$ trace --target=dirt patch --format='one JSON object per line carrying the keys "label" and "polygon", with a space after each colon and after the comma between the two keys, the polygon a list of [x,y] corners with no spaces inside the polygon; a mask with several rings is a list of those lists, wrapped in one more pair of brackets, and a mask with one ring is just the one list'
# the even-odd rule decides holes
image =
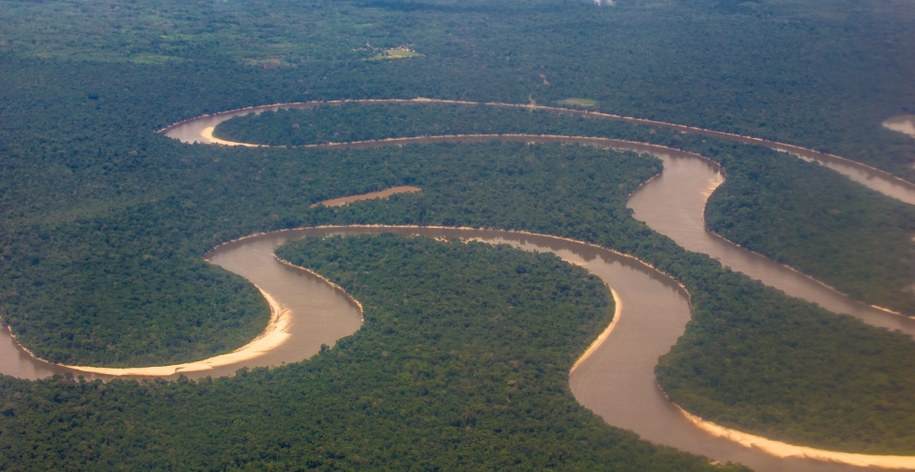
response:
{"label": "dirt patch", "polygon": [[362,194],[343,197],[327,200],[310,205],[311,208],[320,207],[338,207],[347,205],[354,202],[366,200],[379,199],[384,199],[396,194],[411,193],[417,193],[422,191],[419,187],[409,186],[393,187],[379,191]]}

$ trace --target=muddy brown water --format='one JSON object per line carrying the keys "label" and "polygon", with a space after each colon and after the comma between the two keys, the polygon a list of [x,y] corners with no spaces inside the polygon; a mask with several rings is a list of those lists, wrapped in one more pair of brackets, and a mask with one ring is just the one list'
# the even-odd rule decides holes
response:
{"label": "muddy brown water", "polygon": [[833,312],[851,315],[871,325],[903,332],[915,338],[915,319],[907,316],[899,316],[857,301],[800,272],[774,262],[766,257],[747,250],[705,230],[704,209],[710,192],[724,181],[717,165],[684,153],[668,152],[652,153],[663,160],[664,172],[630,196],[627,206],[633,210],[635,218],[644,222],[656,231],[669,237],[687,250],[706,254],[718,260],[724,265],[778,289],[791,296],[814,303]]}
{"label": "muddy brown water", "polygon": [[[915,185],[886,172],[841,156],[787,143],[738,134],[655,120],[594,111],[537,105],[495,102],[480,102],[422,98],[410,99],[367,99],[316,101],[262,105],[227,111],[195,118],[176,123],[160,130],[163,134],[183,142],[208,142],[203,136],[204,131],[234,117],[283,109],[307,109],[319,106],[350,104],[436,104],[466,106],[484,106],[501,108],[537,110],[557,113],[579,115],[595,119],[622,121],[639,125],[672,129],[683,133],[699,135],[743,143],[762,146],[822,165],[864,186],[892,198],[915,205]],[[888,119],[883,125],[894,129],[915,123],[912,114]]]}
{"label": "muddy brown water", "polygon": [[[220,246],[207,256],[211,261],[252,281],[294,312],[290,340],[279,348],[238,365],[230,365],[188,376],[230,375],[241,367],[274,366],[306,360],[318,352],[322,344],[332,345],[340,338],[356,331],[360,325],[358,310],[348,298],[318,278],[275,261],[273,248],[290,239],[311,236],[396,232],[433,237],[476,239],[492,243],[505,243],[527,250],[553,253],[598,275],[615,290],[623,307],[618,324],[606,342],[573,372],[569,382],[576,399],[613,425],[634,430],[648,440],[723,461],[740,462],[760,470],[861,470],[852,467],[800,459],[779,459],[709,435],[689,424],[656,386],[653,371],[658,359],[676,342],[690,316],[686,295],[672,279],[630,258],[585,244],[550,237],[508,232],[461,229],[354,227],[286,231],[254,236]],[[636,217],[689,250],[706,253],[727,265],[800,298],[820,304],[830,310],[859,317],[866,322],[915,335],[915,324],[908,318],[891,315],[848,298],[809,278],[704,231],[703,210],[708,197],[723,178],[718,167],[705,159],[662,147],[600,138],[514,135],[508,136],[440,137],[409,138],[351,145],[357,147],[415,142],[474,141],[493,139],[590,144],[648,152],[662,159],[665,172],[638,190],[628,202]],[[5,329],[0,334],[0,373],[33,380],[68,370],[42,363],[21,350]],[[200,141],[200,132],[230,117],[268,108],[263,107],[189,120],[162,131],[184,142]],[[911,189],[890,179],[892,191],[907,193]],[[272,109],[288,108],[284,105],[272,105]]]}
{"label": "muddy brown water", "polygon": [[[294,230],[255,236],[221,246],[208,255],[211,261],[252,281],[293,310],[295,315],[292,336],[283,347],[245,364],[250,367],[302,361],[317,353],[322,343],[332,345],[337,339],[355,332],[359,326],[359,313],[349,298],[316,278],[279,262],[273,257],[274,248],[286,241],[299,238],[391,232],[435,238],[474,240],[495,244],[508,244],[524,250],[553,253],[566,261],[583,267],[614,288],[621,309],[616,327],[604,343],[570,375],[570,386],[577,400],[612,425],[633,430],[647,440],[725,461],[740,462],[761,470],[847,470],[840,466],[805,460],[782,460],[703,433],[688,422],[666,398],[656,385],[653,370],[658,358],[669,350],[681,334],[691,314],[686,293],[674,280],[629,257],[587,244],[546,236],[504,231],[442,228],[373,227],[334,227]],[[241,366],[227,366],[222,370],[211,371],[207,375],[226,375]],[[32,357],[22,356],[23,369],[34,363]]]}

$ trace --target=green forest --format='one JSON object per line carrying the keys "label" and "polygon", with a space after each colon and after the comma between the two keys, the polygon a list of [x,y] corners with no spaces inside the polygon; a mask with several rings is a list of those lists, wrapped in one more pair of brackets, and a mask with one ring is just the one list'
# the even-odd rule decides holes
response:
{"label": "green forest", "polygon": [[612,301],[601,282],[551,257],[533,255],[502,247],[438,243],[430,240],[382,236],[304,241],[284,248],[281,255],[328,275],[364,303],[365,328],[309,362],[276,369],[243,371],[236,378],[187,382],[64,382],[60,380],[31,384],[2,379],[2,388],[12,400],[3,404],[1,469],[59,469],[107,467],[123,469],[240,470],[347,469],[366,468],[408,470],[457,469],[519,469],[712,470],[708,461],[638,441],[634,434],[610,428],[574,401],[567,385],[568,367],[612,316]]}
{"label": "green forest", "polygon": [[713,196],[705,213],[709,228],[734,242],[796,268],[860,300],[908,314],[915,313],[915,291],[911,290],[915,273],[915,244],[911,244],[915,228],[915,208],[855,185],[835,173],[758,146],[741,145],[709,138],[700,138],[662,130],[554,112],[503,109],[480,106],[425,104],[347,104],[320,106],[304,110],[282,110],[233,118],[217,126],[215,136],[230,140],[278,146],[299,146],[308,144],[379,139],[408,136],[490,133],[546,133],[612,137],[643,142],[654,142],[705,155],[726,167],[728,179]]}
{"label": "green forest", "polygon": [[[262,330],[268,309],[253,286],[203,260],[214,245],[253,233],[309,225],[359,223],[448,225],[527,230],[581,239],[634,255],[681,281],[691,293],[694,315],[683,338],[657,366],[658,381],[674,401],[696,414],[736,428],[791,442],[859,452],[914,454],[913,340],[798,302],[676,245],[630,217],[626,197],[662,169],[654,158],[589,147],[495,142],[412,145],[361,149],[246,149],[178,143],[157,131],[179,120],[240,107],[280,102],[358,98],[437,98],[575,106],[757,136],[829,151],[915,181],[915,139],[880,127],[886,117],[915,113],[914,3],[902,1],[766,2],[623,0],[599,8],[589,1],[530,0],[509,4],[480,0],[149,2],[48,0],[33,2],[0,1],[0,316],[28,349],[53,362],[118,366],[157,365],[232,351]],[[491,468],[564,469],[685,470],[711,467],[708,461],[647,443],[604,424],[568,396],[567,369],[613,311],[600,285],[556,260],[498,248],[390,238],[307,241],[284,249],[284,257],[312,267],[345,287],[367,306],[365,328],[307,362],[211,380],[89,382],[61,377],[29,382],[0,375],[0,438],[3,470],[94,469]],[[562,114],[471,107],[345,105],[235,119],[218,128],[217,135],[283,145],[424,134],[531,132],[603,136],[662,144],[702,154],[724,165],[728,182],[713,195],[706,212],[708,227],[736,242],[804,271],[864,301],[915,314],[913,208],[874,194],[820,167],[766,149],[664,130]],[[411,184],[423,192],[337,208],[310,208],[315,201]],[[541,345],[501,343],[520,327],[506,319],[524,319]],[[581,288],[582,297],[540,299],[560,278]],[[372,58],[407,44],[417,54],[386,61]],[[372,265],[378,250],[403,263],[397,268]],[[446,275],[470,298],[431,283]],[[529,266],[529,281],[501,270]],[[553,334],[534,330],[538,323],[565,326]],[[348,266],[330,264],[328,255],[346,253]],[[507,306],[511,290],[527,303]],[[493,330],[494,312],[505,319]],[[497,279],[509,292],[492,290]]]}

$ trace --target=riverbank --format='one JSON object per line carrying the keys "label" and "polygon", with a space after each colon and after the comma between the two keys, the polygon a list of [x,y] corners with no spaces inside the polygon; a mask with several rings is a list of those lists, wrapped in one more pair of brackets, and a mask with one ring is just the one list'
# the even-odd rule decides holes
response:
{"label": "riverbank", "polygon": [[901,116],[897,116],[886,120],[882,122],[882,126],[893,131],[905,134],[915,139],[915,115],[903,115]]}
{"label": "riverbank", "polygon": [[692,414],[675,404],[680,413],[691,423],[703,431],[715,437],[727,439],[748,448],[760,450],[775,457],[784,458],[805,458],[819,461],[839,463],[859,467],[876,468],[898,470],[915,470],[915,456],[883,455],[873,455],[852,453],[819,449],[791,444],[751,434],[722,426]]}
{"label": "riverbank", "polygon": [[271,314],[269,321],[263,332],[246,344],[231,352],[196,361],[178,364],[158,366],[123,368],[98,367],[58,364],[59,367],[78,373],[84,373],[115,377],[125,376],[140,377],[166,377],[181,374],[210,371],[217,368],[240,363],[256,358],[276,349],[288,341],[289,337],[289,326],[292,320],[292,313],[271,295],[259,287],[257,287],[269,306]]}
{"label": "riverbank", "polygon": [[[539,136],[517,135],[502,136],[496,135],[490,135],[492,136],[464,137],[471,140],[476,139],[506,139],[527,140],[532,139],[536,141],[540,141],[549,142],[554,141],[561,142],[568,139],[584,141],[588,138],[578,138],[565,136]],[[401,142],[405,140],[386,140],[384,144],[389,144]],[[460,140],[463,137],[438,137],[443,140],[450,139],[456,139]],[[572,370],[576,370],[580,363],[581,362],[576,362]],[[424,137],[416,139],[435,139],[435,137]],[[360,143],[356,143],[359,145],[368,145],[367,141]],[[340,143],[332,146],[345,146],[346,144]],[[212,128],[210,128],[210,135],[212,135]],[[598,142],[598,139],[594,139],[593,142]]]}

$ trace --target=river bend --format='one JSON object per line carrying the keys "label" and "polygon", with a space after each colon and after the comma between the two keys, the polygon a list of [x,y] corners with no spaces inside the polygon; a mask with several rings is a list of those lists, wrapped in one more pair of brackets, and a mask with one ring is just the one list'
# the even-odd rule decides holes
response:
{"label": "river bend", "polygon": [[[332,344],[360,327],[360,311],[351,299],[316,276],[278,262],[273,255],[274,248],[289,239],[309,236],[392,232],[510,244],[525,250],[551,252],[569,262],[581,265],[613,287],[619,311],[616,323],[606,342],[582,359],[571,374],[570,384],[576,399],[614,425],[634,430],[649,440],[721,460],[740,462],[762,470],[843,470],[848,466],[800,459],[781,459],[699,431],[656,387],[653,372],[659,356],[667,352],[680,336],[690,316],[688,295],[675,281],[634,259],[587,244],[548,236],[511,232],[440,228],[330,227],[277,232],[245,238],[218,247],[208,254],[209,261],[246,278],[278,301],[278,308],[293,314],[289,326],[282,328],[290,340],[242,361],[193,369],[177,367],[168,375],[210,376],[230,375],[240,367],[274,366],[304,360],[316,354],[322,344]],[[852,300],[800,273],[752,253],[705,231],[703,213],[707,199],[724,179],[719,166],[700,156],[655,145],[602,138],[516,134],[401,138],[365,142],[311,145],[361,147],[397,144],[489,140],[494,139],[589,144],[653,154],[663,160],[664,172],[634,193],[628,204],[637,218],[689,250],[706,253],[727,265],[793,295],[839,313],[848,313],[874,325],[901,330],[915,337],[915,321]],[[235,116],[272,109],[315,106],[323,101],[300,104],[283,104],[239,110],[188,120],[161,130],[167,135],[182,141],[254,146],[259,145],[224,141],[211,136],[216,124]],[[44,363],[27,354],[6,331],[0,336],[1,372],[19,377],[36,378],[75,370]],[[488,106],[534,108],[635,122],[763,145],[803,156],[807,151],[822,159],[824,155],[804,148],[668,123],[576,110],[493,103]],[[869,171],[864,185],[880,187],[902,201],[915,201],[912,185]],[[861,172],[862,166],[853,162],[847,175]],[[409,102],[475,103],[416,99]],[[358,102],[407,102],[403,100],[366,100]],[[848,164],[841,157],[828,166]]]}

